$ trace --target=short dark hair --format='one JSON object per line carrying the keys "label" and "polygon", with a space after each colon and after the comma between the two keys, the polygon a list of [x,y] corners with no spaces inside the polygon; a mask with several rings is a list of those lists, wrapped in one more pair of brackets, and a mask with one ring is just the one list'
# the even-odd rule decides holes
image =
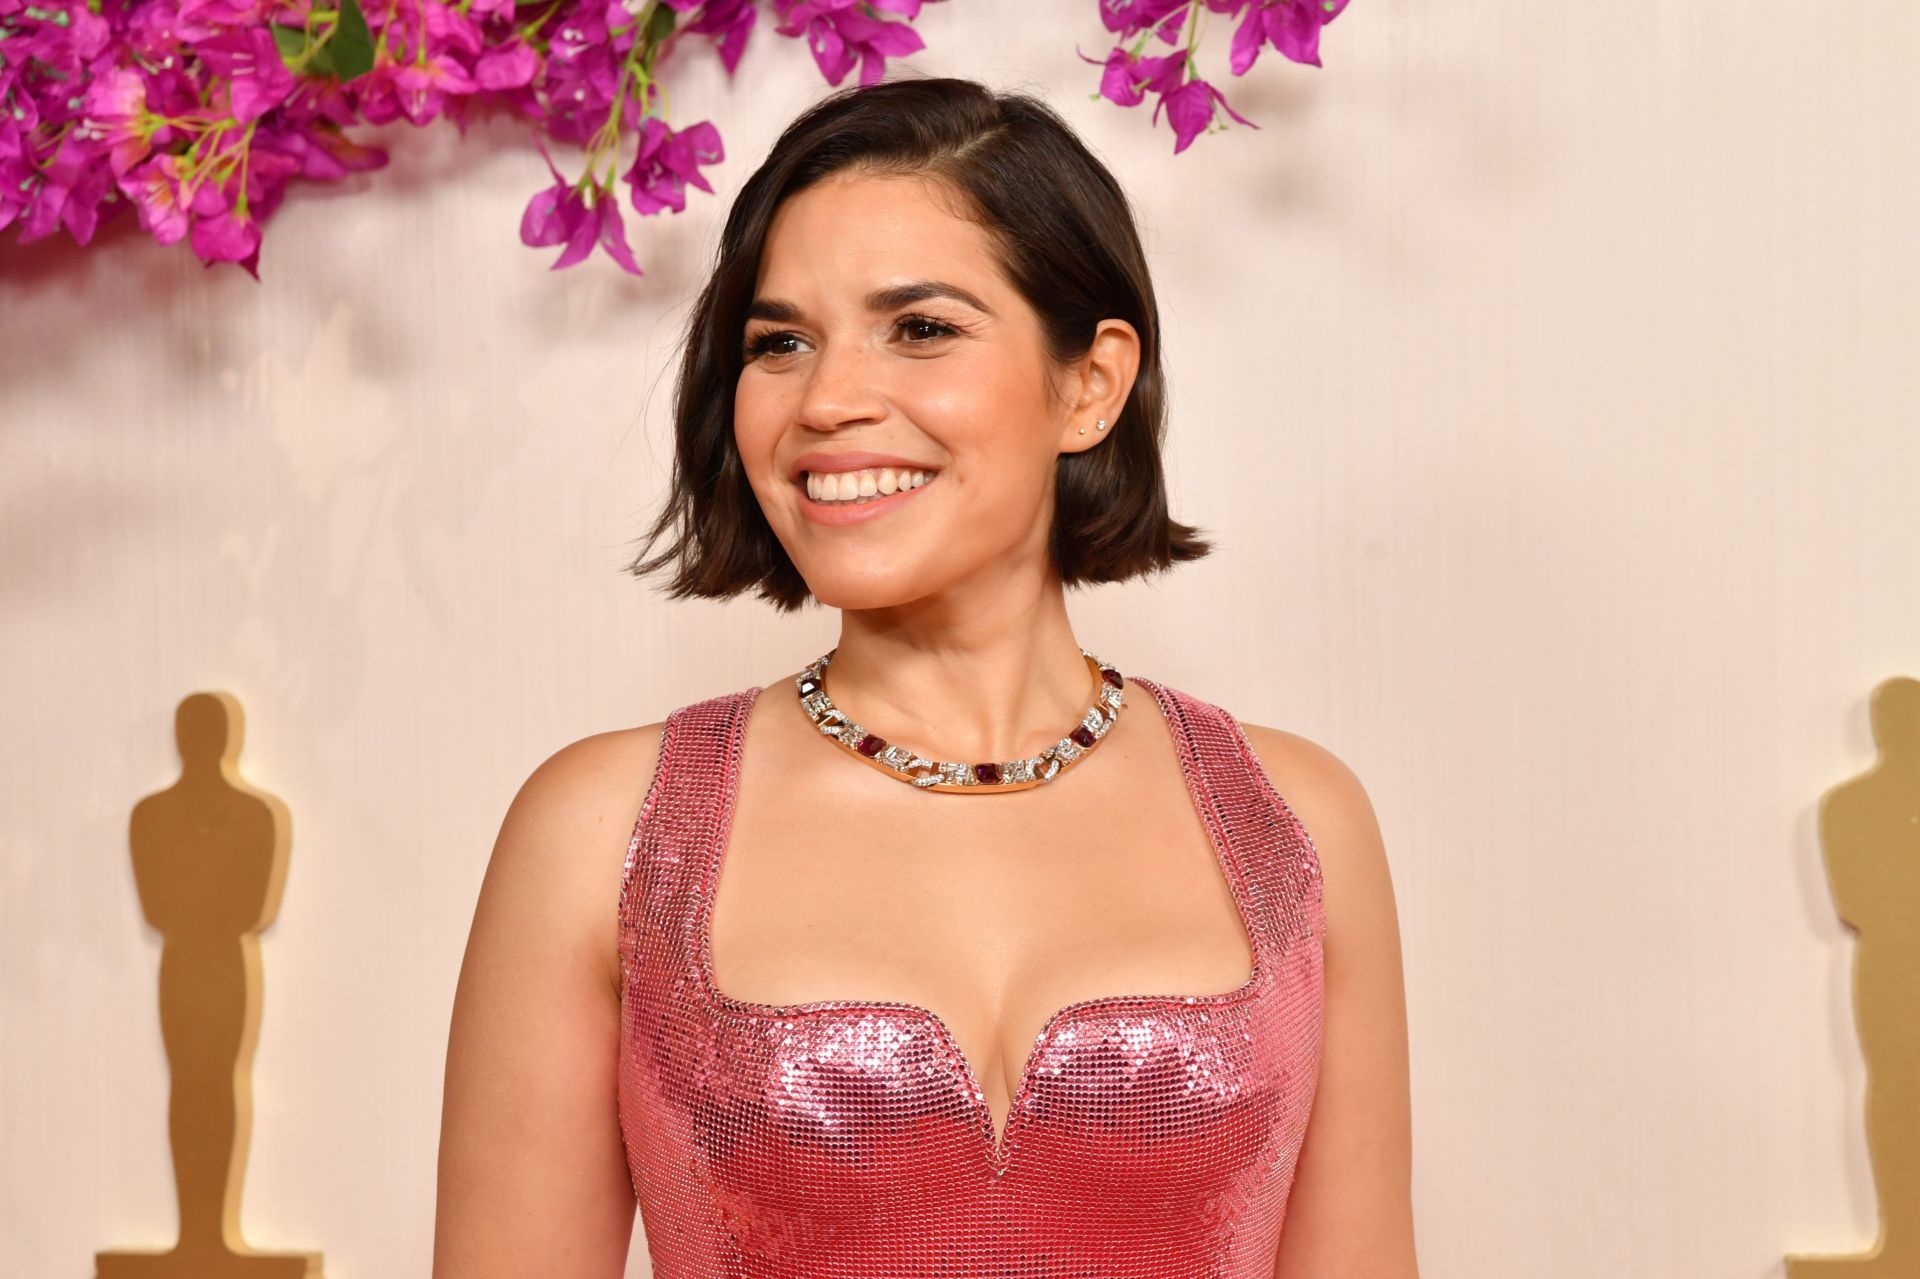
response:
{"label": "short dark hair", "polygon": [[[943,181],[990,235],[1012,285],[1038,315],[1050,358],[1060,366],[1085,356],[1101,318],[1124,318],[1139,334],[1140,362],[1128,400],[1098,446],[1058,457],[1051,548],[1057,572],[1067,586],[1121,581],[1205,556],[1212,544],[1168,514],[1161,449],[1167,411],[1157,304],[1128,199],[1113,176],[1048,105],[1027,93],[1001,92],[964,78],[918,77],[842,89],[818,102],[788,126],[735,198],[724,226],[715,265],[690,317],[675,401],[675,455],[669,494],[628,571],[641,577],[671,565],[670,598],[729,598],[751,589],[785,612],[807,603],[812,594],[765,519],[743,469],[733,432],[734,389],[743,367],[742,339],[769,226],[781,201],[838,171],[923,176]],[[648,551],[670,534],[670,544],[649,558]]]}

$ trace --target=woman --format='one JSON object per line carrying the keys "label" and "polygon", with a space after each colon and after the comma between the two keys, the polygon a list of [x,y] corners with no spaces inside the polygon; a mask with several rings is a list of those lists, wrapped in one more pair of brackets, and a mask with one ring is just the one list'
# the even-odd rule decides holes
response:
{"label": "woman", "polygon": [[806,668],[678,708],[665,721],[576,741],[540,765],[512,803],[487,871],[454,1005],[443,1123],[434,1273],[447,1279],[621,1274],[637,1203],[657,1279],[943,1275],[1413,1279],[1407,1051],[1395,904],[1377,826],[1362,786],[1333,754],[1088,654],[1067,619],[1065,586],[1126,579],[1206,554],[1209,544],[1167,514],[1159,449],[1165,407],[1156,305],[1125,195],[1055,114],[1036,101],[960,80],[922,78],[842,91],[793,122],[731,208],[715,271],[696,307],[678,393],[673,491],[634,570],[672,569],[674,597],[757,594],[788,611],[813,598],[841,611],[838,643]]}

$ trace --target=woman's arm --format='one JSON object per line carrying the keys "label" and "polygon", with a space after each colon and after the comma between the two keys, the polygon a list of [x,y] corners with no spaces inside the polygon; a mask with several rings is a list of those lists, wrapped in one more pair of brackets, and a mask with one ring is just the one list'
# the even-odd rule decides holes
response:
{"label": "woman's arm", "polygon": [[1411,1116],[1406,1016],[1397,912],[1382,839],[1371,803],[1356,776],[1339,758],[1307,739],[1279,730],[1244,725],[1250,743],[1320,853],[1326,910],[1324,1043],[1317,1093],[1286,1214],[1274,1279],[1417,1279],[1411,1195]]}
{"label": "woman's arm", "polygon": [[452,1010],[441,1126],[432,1276],[436,1279],[522,1279],[529,1274],[569,1279],[617,1279],[624,1271],[636,1209],[615,1105],[619,1022],[617,907],[621,871],[632,828],[656,762],[660,724],[583,738],[546,759],[523,784],[506,814],[482,883]]}

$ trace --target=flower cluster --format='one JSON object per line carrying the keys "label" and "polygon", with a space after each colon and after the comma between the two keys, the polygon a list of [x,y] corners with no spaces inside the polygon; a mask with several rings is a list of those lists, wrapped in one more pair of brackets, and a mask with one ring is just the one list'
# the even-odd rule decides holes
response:
{"label": "flower cluster", "polygon": [[[724,159],[722,141],[711,121],[673,127],[658,67],[685,36],[705,37],[732,75],[759,16],[759,0],[363,0],[268,0],[0,0],[0,231],[13,224],[22,244],[65,230],[86,245],[102,219],[131,205],[143,229],[164,245],[185,240],[204,263],[236,262],[257,278],[262,229],[294,177],[330,182],[387,164],[385,151],[350,140],[346,128],[401,119],[422,126],[444,115],[464,130],[475,106],[503,108],[529,123],[554,180],[525,207],[520,236],[528,246],[562,246],[553,268],[577,264],[599,247],[631,274],[642,272],[626,241],[622,204],[642,215],[685,209],[687,185],[713,192],[701,170]],[[1347,0],[1098,0],[1102,19],[1125,42],[1102,61],[1101,95],[1124,106],[1156,94],[1155,123],[1165,107],[1180,151],[1214,122],[1216,104],[1247,124],[1193,68],[1199,26],[1207,11],[1236,17],[1230,69],[1240,76],[1269,44],[1294,61],[1318,65],[1318,33]],[[804,40],[826,81],[837,86],[857,65],[863,85],[883,79],[886,63],[925,47],[911,24],[929,0],[768,0],[777,35]],[[583,173],[569,180],[556,167],[542,137],[583,148]],[[1177,45],[1164,55],[1142,56],[1150,38]]]}
{"label": "flower cluster", "polygon": [[[1099,95],[1122,106],[1138,105],[1149,91],[1157,96],[1152,121],[1156,124],[1163,107],[1175,134],[1175,154],[1185,150],[1194,138],[1215,123],[1215,103],[1236,121],[1258,128],[1231,108],[1219,88],[1196,74],[1194,53],[1204,12],[1221,13],[1238,19],[1231,42],[1230,71],[1235,76],[1245,75],[1268,44],[1295,62],[1321,66],[1318,50],[1320,30],[1345,8],[1348,0],[1105,0],[1100,11],[1108,30],[1134,43],[1113,48],[1104,60],[1082,58],[1104,66]],[[1187,32],[1184,46],[1164,55],[1142,56],[1150,37],[1171,45],[1180,43],[1183,29]]]}

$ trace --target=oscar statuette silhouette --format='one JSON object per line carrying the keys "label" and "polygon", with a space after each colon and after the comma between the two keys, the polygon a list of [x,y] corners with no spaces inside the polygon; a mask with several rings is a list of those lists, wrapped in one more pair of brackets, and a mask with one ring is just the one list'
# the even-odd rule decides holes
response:
{"label": "oscar statuette silhouette", "polygon": [[245,720],[238,700],[225,692],[199,692],[182,699],[174,716],[182,771],[177,783],[138,802],[129,825],[133,867],[143,913],[164,938],[159,967],[160,1022],[170,1073],[169,1133],[178,1202],[179,1236],[174,1248],[163,1252],[103,1251],[96,1254],[97,1279],[318,1279],[322,1272],[319,1252],[264,1253],[248,1247],[241,1234],[240,1208],[251,1126],[251,1062],[260,1023],[262,980],[258,933],[278,914],[290,846],[290,816],[281,800],[247,786],[236,773]]}
{"label": "oscar statuette silhouette", "polygon": [[1854,1017],[1866,1066],[1865,1127],[1881,1224],[1872,1251],[1860,1255],[1787,1257],[1787,1279],[1920,1279],[1920,681],[1898,676],[1881,682],[1869,699],[1870,723],[1879,758],[1867,772],[1828,791],[1820,806],[1818,830],[1837,912],[1858,934],[1853,963]]}

